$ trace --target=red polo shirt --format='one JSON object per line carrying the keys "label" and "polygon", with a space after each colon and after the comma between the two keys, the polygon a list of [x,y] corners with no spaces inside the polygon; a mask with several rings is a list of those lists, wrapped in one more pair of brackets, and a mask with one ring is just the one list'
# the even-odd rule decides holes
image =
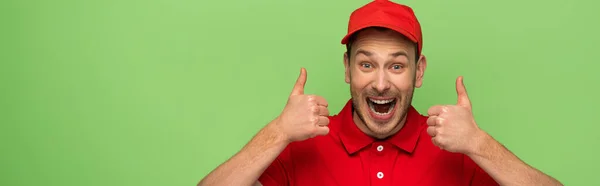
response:
{"label": "red polo shirt", "polygon": [[396,134],[385,140],[377,140],[363,133],[354,123],[352,105],[350,99],[338,115],[330,116],[330,133],[325,136],[320,136],[303,141],[291,143],[265,171],[258,180],[265,186],[300,186],[337,185],[341,186],[356,185],[364,186],[369,185],[375,186],[392,185],[414,186],[487,185],[498,185],[493,179],[480,168],[466,155],[444,151],[433,145],[431,138],[426,132],[427,125],[426,123],[427,117],[420,114],[411,106],[408,112],[405,126]]}

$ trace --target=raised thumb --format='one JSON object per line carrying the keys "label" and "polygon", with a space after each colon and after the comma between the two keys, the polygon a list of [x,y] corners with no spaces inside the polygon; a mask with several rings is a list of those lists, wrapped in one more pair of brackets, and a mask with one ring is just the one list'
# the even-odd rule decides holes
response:
{"label": "raised thumb", "polygon": [[470,109],[471,109],[471,103],[466,90],[465,86],[463,82],[463,77],[461,76],[459,76],[456,81],[456,90],[458,98],[457,103],[457,105],[466,107]]}
{"label": "raised thumb", "polygon": [[306,82],[307,76],[306,70],[305,68],[301,68],[301,72],[296,82],[292,91],[291,95],[300,95],[304,94],[304,87]]}

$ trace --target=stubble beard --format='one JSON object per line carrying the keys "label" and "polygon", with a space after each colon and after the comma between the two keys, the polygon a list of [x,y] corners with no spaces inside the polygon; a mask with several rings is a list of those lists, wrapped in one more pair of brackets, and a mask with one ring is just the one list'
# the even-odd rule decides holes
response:
{"label": "stubble beard", "polygon": [[[378,128],[374,128],[370,126],[387,125],[391,125],[392,123],[367,122],[364,115],[370,111],[363,112],[363,107],[360,106],[359,103],[367,104],[366,100],[368,96],[389,96],[395,94],[385,93],[366,92],[362,93],[366,96],[361,96],[358,92],[354,92],[351,84],[350,88],[352,99],[353,112],[357,115],[361,122],[359,125],[363,125],[371,134],[374,138],[382,139],[386,138],[392,135],[399,130],[399,128],[403,127],[409,108],[412,103],[412,99],[414,94],[414,82],[411,90],[406,94],[396,93],[394,97],[398,99],[396,103],[400,112],[395,111],[394,118],[390,119],[390,122],[394,122],[393,127]],[[368,104],[366,107],[368,108]]]}

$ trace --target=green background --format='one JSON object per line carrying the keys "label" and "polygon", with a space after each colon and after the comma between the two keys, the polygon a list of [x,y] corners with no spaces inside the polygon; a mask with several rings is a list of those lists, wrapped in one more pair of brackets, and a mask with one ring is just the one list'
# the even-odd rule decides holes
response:
{"label": "green background", "polygon": [[[308,68],[307,93],[321,95],[329,101],[331,113],[337,113],[349,98],[349,87],[344,82],[342,56],[345,48],[339,43],[345,33],[349,14],[368,0],[240,0],[218,1],[167,0],[25,1],[9,0],[0,2],[1,35],[0,40],[0,186],[50,185],[54,186],[77,185],[95,186],[118,185],[194,185],[210,171],[235,153],[262,127],[281,112],[301,67]],[[597,44],[600,40],[598,2],[590,0],[555,1],[529,0],[480,1],[476,0],[404,0],[415,10],[424,30],[424,54],[429,58],[423,87],[417,90],[414,105],[421,113],[434,104],[452,104],[456,102],[454,79],[463,74],[478,124],[525,161],[569,185],[600,185],[597,174],[600,141],[598,111],[600,90],[598,69],[600,60]]]}

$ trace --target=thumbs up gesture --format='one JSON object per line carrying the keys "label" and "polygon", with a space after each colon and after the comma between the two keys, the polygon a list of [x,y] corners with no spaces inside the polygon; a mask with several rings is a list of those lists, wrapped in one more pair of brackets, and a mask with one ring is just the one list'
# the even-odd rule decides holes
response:
{"label": "thumbs up gesture", "polygon": [[304,87],[307,77],[306,71],[303,67],[299,76],[290,95],[286,105],[281,114],[276,119],[275,123],[280,130],[289,142],[299,141],[314,137],[318,135],[325,135],[329,133],[329,127],[328,129],[329,120],[327,116],[329,116],[328,105],[327,101],[322,97],[314,95],[304,95]]}
{"label": "thumbs up gesture", "polygon": [[428,111],[429,117],[427,121],[428,127],[427,132],[432,138],[433,144],[447,151],[467,154],[475,150],[475,145],[477,141],[482,135],[483,131],[479,128],[474,119],[470,101],[463,83],[463,76],[457,78],[456,83],[456,89],[458,96],[458,100],[456,105],[439,105],[431,107]]}

